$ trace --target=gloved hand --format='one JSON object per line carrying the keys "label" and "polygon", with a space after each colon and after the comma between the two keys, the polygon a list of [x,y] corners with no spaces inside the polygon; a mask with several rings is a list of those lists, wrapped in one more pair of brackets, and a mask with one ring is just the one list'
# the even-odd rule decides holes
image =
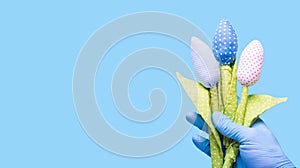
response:
{"label": "gloved hand", "polygon": [[[267,127],[261,119],[257,119],[257,121],[253,124],[251,128],[239,125],[233,122],[228,118],[219,112],[214,112],[212,116],[213,123],[218,131],[225,136],[239,142],[240,146],[239,148],[240,150],[235,167],[242,168],[240,167],[261,168],[277,168],[281,167],[288,168],[293,168],[295,167],[291,161],[287,157],[282,150],[278,142],[272,133]],[[207,128],[206,124],[199,114],[195,113],[188,113],[186,118],[189,122],[203,131],[207,132]],[[195,135],[192,140],[196,147],[208,155],[210,154],[209,140],[199,135]]]}

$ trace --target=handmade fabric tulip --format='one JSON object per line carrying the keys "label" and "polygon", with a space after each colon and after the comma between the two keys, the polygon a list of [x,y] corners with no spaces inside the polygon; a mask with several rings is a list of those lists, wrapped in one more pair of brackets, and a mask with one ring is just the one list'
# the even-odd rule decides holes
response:
{"label": "handmade fabric tulip", "polygon": [[222,65],[230,65],[235,59],[238,47],[237,38],[235,31],[229,21],[225,19],[221,20],[217,29],[214,36],[213,43],[213,49],[214,55],[217,61]]}
{"label": "handmade fabric tulip", "polygon": [[261,74],[263,62],[264,55],[263,48],[261,44],[258,40],[253,40],[253,41],[249,43],[243,51],[241,55],[237,72],[237,80],[241,83],[242,87],[242,93],[241,100],[236,113],[235,120],[237,123],[243,125],[244,123],[245,110],[247,102],[248,90],[248,86],[254,85],[259,79]]}
{"label": "handmade fabric tulip", "polygon": [[217,85],[220,79],[220,74],[218,62],[215,59],[212,52],[211,48],[206,44],[202,41],[196,37],[192,37],[191,40],[191,51],[192,63],[197,76],[201,84],[205,87],[209,89],[211,96],[211,100],[212,112],[217,111],[219,111],[218,94]]}
{"label": "handmade fabric tulip", "polygon": [[239,65],[237,73],[237,78],[239,82],[240,82],[242,86],[250,86],[255,84],[259,79],[261,74],[264,56],[264,53],[263,48],[261,44],[258,40],[254,40],[243,50],[239,63]]}
{"label": "handmade fabric tulip", "polygon": [[[261,44],[258,40],[254,40],[246,46],[241,55],[237,71],[237,78],[243,87],[242,88],[242,94],[241,99],[235,114],[234,121],[240,125],[244,125],[244,121],[245,121],[248,96],[248,86],[250,86],[254,84],[259,80],[262,69],[263,59],[264,55],[263,50],[263,48]],[[232,142],[232,143],[228,149],[226,154],[225,161],[223,166],[226,167],[231,167],[235,161],[238,153],[238,143],[236,142]]]}
{"label": "handmade fabric tulip", "polygon": [[[233,114],[229,112],[234,110],[235,106],[229,105],[234,108],[232,109],[228,109],[227,111],[223,111],[223,107],[227,108],[226,107],[226,104],[235,104],[230,102],[226,98],[233,94],[231,93],[235,93],[235,90],[229,90],[229,89],[232,84],[232,74],[235,73],[232,69],[231,65],[234,63],[238,47],[237,38],[235,31],[229,21],[225,19],[221,20],[216,30],[213,41],[212,46],[213,48],[213,52],[216,59],[220,64],[220,71],[221,79],[219,85],[219,93],[222,93],[222,95],[219,94],[219,107],[220,111],[225,112],[223,113],[231,119],[232,119]],[[235,97],[233,102],[237,102]]]}
{"label": "handmade fabric tulip", "polygon": [[[261,114],[272,107],[287,100],[287,98],[276,98],[266,95],[248,95],[248,87],[253,85],[260,79],[262,68],[264,55],[263,48],[260,42],[256,40],[252,41],[243,51],[238,65],[236,60],[237,44],[237,38],[235,32],[230,24],[227,20],[222,20],[218,27],[213,40],[213,51],[203,42],[194,36],[191,40],[191,54],[193,66],[197,75],[199,82],[184,78],[180,73],[176,73],[178,79],[195,106],[208,127],[210,143],[210,151],[212,162],[212,167],[217,168],[232,168],[239,152],[239,143],[223,136],[223,143],[211,120],[212,112],[217,111],[221,111],[228,117],[235,122],[246,127],[250,127]],[[242,93],[239,105],[238,103],[236,89],[237,80],[242,84]],[[224,151],[222,147],[226,147]]]}
{"label": "handmade fabric tulip", "polygon": [[[211,120],[211,112],[218,111],[218,96],[217,83],[219,82],[220,78],[219,66],[213,55],[211,48],[201,40],[195,37],[192,37],[191,42],[191,54],[193,66],[197,76],[201,84],[205,87],[209,89],[210,96],[211,100],[210,103],[211,109],[208,114],[208,120]],[[222,148],[220,144],[220,139],[218,135],[216,137],[213,133],[211,129],[215,129],[214,127],[209,130],[210,139],[211,155],[212,163],[213,167],[220,168],[222,167],[223,157]]]}
{"label": "handmade fabric tulip", "polygon": [[[219,24],[214,35],[213,44],[212,42],[214,56],[220,64],[220,73],[221,79],[218,86],[219,92],[219,110],[231,119],[234,119],[235,113],[237,107],[236,84],[236,72],[237,68],[235,60],[238,47],[237,36],[232,26],[228,20],[222,19]],[[226,148],[228,147],[230,143],[228,138],[224,137],[223,141]]]}

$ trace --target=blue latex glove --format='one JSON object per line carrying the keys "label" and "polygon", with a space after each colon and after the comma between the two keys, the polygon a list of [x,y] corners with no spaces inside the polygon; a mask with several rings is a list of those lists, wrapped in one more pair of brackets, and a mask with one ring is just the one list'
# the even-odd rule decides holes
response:
{"label": "blue latex glove", "polygon": [[[257,119],[257,121],[253,124],[251,128],[239,125],[233,122],[228,118],[219,112],[215,112],[212,116],[213,123],[218,131],[225,136],[235,140],[235,141],[239,142],[240,146],[239,148],[240,150],[235,167],[242,168],[240,167],[261,168],[293,168],[295,167],[292,163],[287,157],[282,150],[278,142],[272,133],[267,127],[261,119]],[[209,156],[210,154],[209,140],[199,135],[195,135],[192,140],[196,147],[198,148]],[[207,127],[204,121],[199,114],[195,113],[188,113],[186,118],[189,122],[207,133]]]}

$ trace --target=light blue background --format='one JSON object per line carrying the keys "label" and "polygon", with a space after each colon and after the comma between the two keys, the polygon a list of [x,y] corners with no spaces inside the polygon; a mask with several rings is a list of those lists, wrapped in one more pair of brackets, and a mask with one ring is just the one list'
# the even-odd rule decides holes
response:
{"label": "light blue background", "polygon": [[[210,159],[195,148],[191,141],[192,135],[199,132],[194,129],[176,146],[165,153],[152,157],[140,159],[121,157],[106,151],[90,140],[81,128],[74,109],[72,98],[72,75],[75,62],[80,49],[94,31],[113,19],[130,13],[148,11],[161,11],[178,15],[194,23],[211,38],[220,19],[225,18],[229,19],[237,31],[240,46],[239,52],[253,39],[261,40],[265,49],[265,60],[262,78],[255,86],[250,89],[250,93],[264,93],[276,96],[289,96],[289,101],[270,110],[262,117],[276,136],[285,152],[296,165],[300,165],[299,153],[300,149],[298,132],[300,114],[299,107],[298,70],[300,59],[298,51],[300,35],[299,16],[299,4],[296,0],[274,1],[261,1],[257,0],[249,1],[164,1],[107,1],[103,2],[95,1],[66,2],[60,1],[31,1],[10,1],[0,3],[0,130],[0,167],[152,167],[210,167]],[[164,114],[165,121],[156,123],[155,129],[145,125],[145,132],[132,132],[132,127],[143,131],[142,126],[122,118],[109,107],[105,107],[105,116],[115,128],[123,132],[140,136],[145,136],[158,133],[168,126],[174,119],[178,109],[178,87],[175,81],[167,75],[155,70],[150,70],[140,74],[134,81],[130,89],[130,95],[136,107],[142,109],[147,108],[149,104],[147,96],[150,89],[154,87],[165,88],[168,99],[167,109]],[[145,35],[129,39],[115,48],[110,54],[119,54],[115,59],[107,58],[106,62],[119,61],[128,54],[141,47],[158,47],[167,48],[181,56],[184,60],[190,63],[189,51],[181,44],[170,38],[158,36],[149,37]],[[150,82],[160,77],[161,82]],[[149,80],[148,84],[142,85],[144,80]],[[113,69],[106,69],[108,75]]]}

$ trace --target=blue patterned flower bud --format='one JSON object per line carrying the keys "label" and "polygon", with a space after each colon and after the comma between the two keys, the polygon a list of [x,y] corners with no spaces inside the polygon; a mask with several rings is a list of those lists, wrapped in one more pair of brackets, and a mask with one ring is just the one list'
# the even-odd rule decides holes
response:
{"label": "blue patterned flower bud", "polygon": [[222,20],[221,20],[217,29],[214,36],[213,43],[213,52],[216,59],[221,65],[230,65],[235,59],[238,47],[237,38],[237,36],[232,26],[229,22],[228,20],[224,19]]}

